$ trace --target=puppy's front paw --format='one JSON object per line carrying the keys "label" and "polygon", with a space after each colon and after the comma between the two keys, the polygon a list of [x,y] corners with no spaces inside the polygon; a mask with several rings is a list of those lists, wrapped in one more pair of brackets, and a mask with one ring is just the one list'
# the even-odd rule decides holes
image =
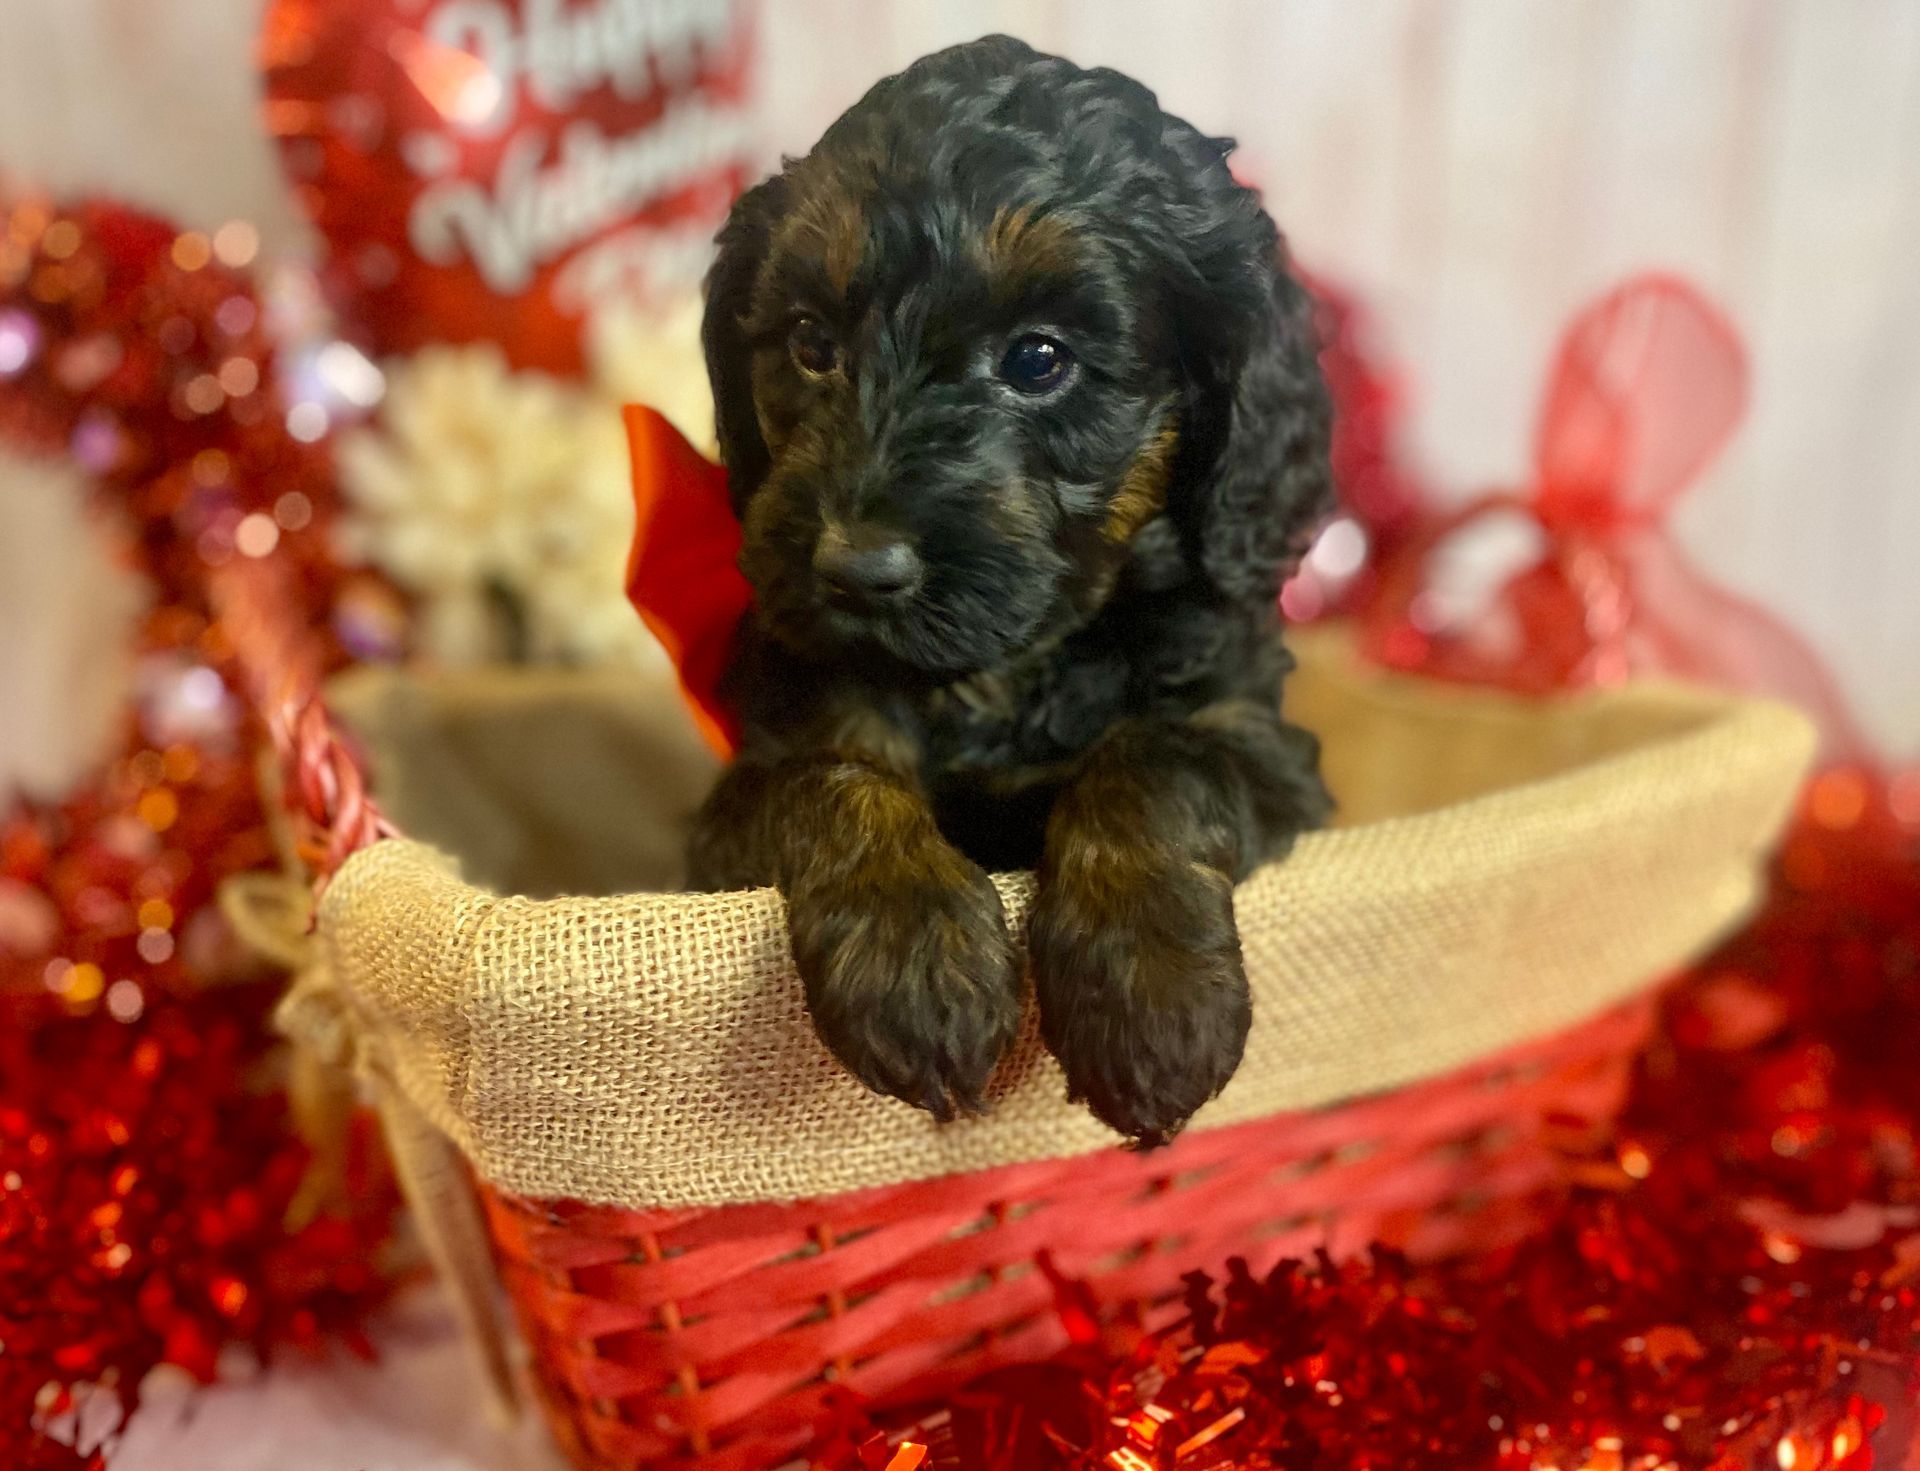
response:
{"label": "puppy's front paw", "polygon": [[1110,849],[1052,855],[1030,920],[1029,947],[1044,1039],[1065,1070],[1071,1098],[1085,1100],[1099,1119],[1144,1147],[1165,1143],[1231,1079],[1242,1055],[1251,1020],[1251,1002],[1232,911],[1232,884],[1226,874],[1172,854]]}
{"label": "puppy's front paw", "polygon": [[989,1076],[1017,1030],[1020,1007],[1020,978],[999,897],[985,873],[932,834],[883,860],[861,863],[848,872],[799,884],[789,898],[790,939],[816,1030],[833,1054],[869,1088],[926,1109],[943,1121],[962,1111],[977,1111]]}

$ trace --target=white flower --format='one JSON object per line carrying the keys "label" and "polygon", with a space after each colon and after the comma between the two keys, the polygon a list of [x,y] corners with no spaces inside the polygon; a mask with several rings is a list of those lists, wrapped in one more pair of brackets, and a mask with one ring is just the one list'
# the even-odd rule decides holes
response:
{"label": "white flower", "polygon": [[629,401],[655,406],[699,447],[713,452],[713,409],[699,341],[701,302],[693,296],[663,311],[613,307],[598,314],[589,342],[595,374],[584,386],[511,369],[493,344],[433,347],[387,367],[387,391],[372,424],[342,438],[340,472],[350,511],[341,528],[341,553],[347,560],[375,565],[418,602],[415,650],[440,663],[466,665],[505,660],[556,663],[651,661],[661,655],[625,597],[624,576],[633,529],[629,458],[619,408]]}
{"label": "white flower", "polygon": [[497,347],[482,345],[433,347],[389,368],[387,393],[374,426],[346,435],[340,447],[341,478],[351,509],[342,527],[342,556],[377,566],[418,601],[415,648],[438,662],[459,665],[507,660],[555,663],[640,660],[653,656],[655,647],[626,600],[623,581],[632,529],[631,489],[624,431],[614,402],[536,373],[511,373]]}

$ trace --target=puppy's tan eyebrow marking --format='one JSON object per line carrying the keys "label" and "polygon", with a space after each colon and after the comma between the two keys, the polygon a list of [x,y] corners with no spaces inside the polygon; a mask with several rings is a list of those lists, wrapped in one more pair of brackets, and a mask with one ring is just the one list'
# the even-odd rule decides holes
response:
{"label": "puppy's tan eyebrow marking", "polygon": [[1168,423],[1138,453],[1129,466],[1109,506],[1102,533],[1111,542],[1121,545],[1131,542],[1141,529],[1164,509],[1171,467],[1179,436],[1177,424]]}
{"label": "puppy's tan eyebrow marking", "polygon": [[816,294],[825,289],[843,301],[866,250],[866,217],[858,200],[833,192],[808,201],[778,226],[768,254],[784,258],[788,271],[796,274]]}
{"label": "puppy's tan eyebrow marking", "polygon": [[863,255],[866,235],[865,216],[857,201],[842,198],[832,204],[824,232],[823,259],[829,280],[836,291],[844,297]]}
{"label": "puppy's tan eyebrow marking", "polygon": [[1035,278],[1068,276],[1075,271],[1078,253],[1071,228],[1058,214],[1037,214],[1032,205],[998,206],[981,240],[981,252],[996,294],[1002,294]]}

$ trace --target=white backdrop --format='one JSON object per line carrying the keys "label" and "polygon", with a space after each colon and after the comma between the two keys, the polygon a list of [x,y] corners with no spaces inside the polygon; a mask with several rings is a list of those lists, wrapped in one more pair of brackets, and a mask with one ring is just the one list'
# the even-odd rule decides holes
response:
{"label": "white backdrop", "polygon": [[[1920,312],[1920,3],[1890,0],[1183,0],[764,0],[767,147],[798,151],[874,78],[934,46],[996,29],[1140,75],[1203,127],[1235,133],[1304,261],[1361,289],[1414,384],[1409,431],[1439,482],[1462,494],[1522,471],[1545,354],[1569,310],[1626,271],[1652,263],[1683,269],[1727,304],[1748,335],[1757,369],[1753,413],[1733,452],[1684,507],[1680,523],[1701,562],[1798,622],[1836,665],[1877,732],[1899,750],[1920,742]],[[279,250],[304,244],[254,120],[249,55],[259,0],[0,0],[0,169],[67,189],[99,186],[203,226],[246,214]],[[18,515],[0,487],[0,630],[42,644],[32,660],[0,658],[0,721],[30,722],[29,693],[9,671],[58,665],[54,587],[74,566],[68,520]]]}

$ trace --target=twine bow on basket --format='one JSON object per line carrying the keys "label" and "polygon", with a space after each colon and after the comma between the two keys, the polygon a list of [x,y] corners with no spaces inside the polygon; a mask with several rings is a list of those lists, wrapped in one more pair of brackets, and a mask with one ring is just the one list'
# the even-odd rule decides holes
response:
{"label": "twine bow on basket", "polygon": [[346,1187],[346,1137],[354,1106],[352,1029],[342,1012],[313,934],[318,894],[349,854],[395,832],[367,792],[364,775],[338,735],[319,696],[319,661],[307,632],[291,623],[285,610],[298,604],[285,585],[286,571],[271,560],[247,559],[224,566],[212,579],[213,601],[270,744],[261,761],[261,800],[280,866],[229,876],[217,896],[228,925],[251,952],[287,971],[291,979],[276,1019],[284,1034],[299,1037],[288,1075],[289,1102],[296,1128],[313,1155],[290,1209],[290,1217],[301,1221],[340,1203]]}
{"label": "twine bow on basket", "polygon": [[[1631,675],[1653,673],[1733,687],[1794,702],[1818,720],[1828,760],[1861,760],[1868,749],[1822,662],[1796,635],[1759,605],[1714,583],[1688,560],[1667,525],[1674,505],[1727,443],[1744,413],[1748,392],[1747,358],[1736,330],[1710,302],[1677,277],[1650,273],[1631,278],[1577,314],[1561,338],[1541,407],[1529,486],[1483,495],[1430,521],[1383,568],[1377,596],[1362,618],[1363,648],[1387,666],[1530,694],[1619,682]],[[1545,545],[1539,556],[1498,588],[1484,618],[1444,627],[1427,593],[1436,555],[1459,534],[1500,514],[1519,515],[1536,527]]]}

